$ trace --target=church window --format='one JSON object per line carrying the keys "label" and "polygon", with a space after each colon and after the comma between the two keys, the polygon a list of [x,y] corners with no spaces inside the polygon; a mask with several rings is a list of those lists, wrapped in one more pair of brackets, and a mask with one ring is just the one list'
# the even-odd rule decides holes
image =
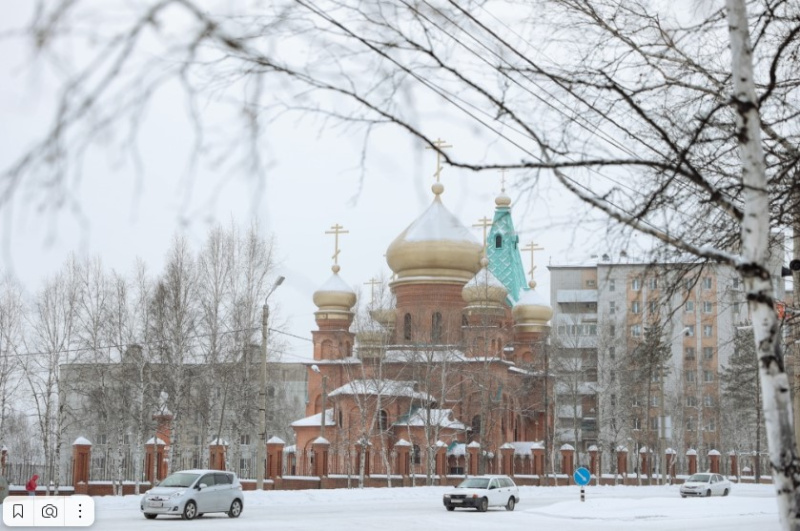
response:
{"label": "church window", "polygon": [[462,327],[466,327],[469,325],[468,320],[466,315],[462,315]]}
{"label": "church window", "polygon": [[473,417],[471,425],[472,431],[472,437],[474,441],[480,437],[481,429],[481,416],[477,415]]}
{"label": "church window", "polygon": [[379,432],[383,432],[387,431],[388,427],[388,414],[385,410],[381,410],[379,413]]}
{"label": "church window", "polygon": [[431,342],[439,342],[442,337],[442,316],[440,312],[436,312],[432,314],[431,335]]}
{"label": "church window", "polygon": [[412,324],[412,320],[411,315],[407,313],[404,317],[404,340],[411,340]]}
{"label": "church window", "polygon": [[495,238],[495,248],[502,248],[502,235],[498,234]]}
{"label": "church window", "polygon": [[419,445],[414,444],[412,448],[412,455],[413,463],[418,466],[421,462],[421,454]]}

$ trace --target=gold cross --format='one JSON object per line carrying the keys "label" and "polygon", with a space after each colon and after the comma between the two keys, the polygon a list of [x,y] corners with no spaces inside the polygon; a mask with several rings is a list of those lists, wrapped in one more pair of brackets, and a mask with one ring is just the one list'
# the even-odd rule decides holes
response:
{"label": "gold cross", "polygon": [[364,283],[366,285],[371,285],[371,304],[374,303],[374,296],[375,286],[381,284],[381,282],[377,279],[373,277],[369,281]]}
{"label": "gold cross", "polygon": [[544,250],[544,248],[535,243],[531,242],[521,250],[523,251],[529,251],[531,255],[531,269],[529,272],[531,281],[534,281],[534,272],[536,268],[534,264],[534,253],[540,250]]}
{"label": "gold cross", "polygon": [[442,154],[440,150],[453,147],[453,146],[445,143],[447,142],[439,138],[436,140],[432,142],[435,147],[427,146],[426,145],[426,149],[435,149],[437,157],[436,167],[436,171],[434,174],[437,184],[440,179],[440,174],[442,169],[441,164]]}
{"label": "gold cross", "polygon": [[484,217],[478,220],[479,223],[471,225],[474,227],[483,227],[483,245],[485,249],[487,245],[487,229],[492,226],[492,220],[484,216]]}
{"label": "gold cross", "polygon": [[505,168],[499,170],[499,173],[501,173],[501,192],[505,193],[505,174],[508,170]]}
{"label": "gold cross", "polygon": [[330,228],[333,230],[325,231],[325,234],[334,234],[335,238],[335,251],[332,257],[335,265],[338,265],[338,256],[340,252],[339,245],[339,234],[348,234],[350,231],[344,230],[342,226],[337,223]]}

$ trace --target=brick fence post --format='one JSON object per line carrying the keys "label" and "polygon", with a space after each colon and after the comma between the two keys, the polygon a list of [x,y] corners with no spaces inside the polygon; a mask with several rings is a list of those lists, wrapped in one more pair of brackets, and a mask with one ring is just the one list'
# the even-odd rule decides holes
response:
{"label": "brick fence post", "polygon": [[714,449],[708,451],[709,464],[710,472],[716,474],[720,474],[720,460],[721,456],[720,452]]}
{"label": "brick fence post", "polygon": [[266,442],[267,458],[266,477],[273,480],[283,477],[283,454],[285,446],[285,442],[281,439],[279,437],[273,436]]}
{"label": "brick fence post", "polygon": [[72,485],[75,486],[82,482],[88,484],[89,480],[92,443],[87,439],[83,437],[78,437],[74,442],[72,448],[72,464],[73,468],[72,481]]}
{"label": "brick fence post", "polygon": [[697,451],[693,449],[689,449],[686,453],[687,458],[688,462],[688,474],[691,475],[697,473]]}
{"label": "brick fence post", "polygon": [[514,476],[514,465],[515,449],[513,445],[507,443],[500,447],[501,460],[502,474],[509,476]]}

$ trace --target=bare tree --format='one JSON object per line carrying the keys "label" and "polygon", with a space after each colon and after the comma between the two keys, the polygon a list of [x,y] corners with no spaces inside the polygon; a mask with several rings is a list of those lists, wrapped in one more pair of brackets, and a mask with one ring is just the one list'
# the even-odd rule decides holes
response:
{"label": "bare tree", "polygon": [[[5,440],[7,436],[6,421],[9,417],[18,413],[12,405],[24,402],[20,398],[23,391],[20,387],[23,380],[20,376],[21,362],[20,355],[24,337],[24,326],[27,309],[24,303],[21,287],[8,276],[3,276],[0,280],[0,432]],[[2,440],[0,445],[8,441]]]}

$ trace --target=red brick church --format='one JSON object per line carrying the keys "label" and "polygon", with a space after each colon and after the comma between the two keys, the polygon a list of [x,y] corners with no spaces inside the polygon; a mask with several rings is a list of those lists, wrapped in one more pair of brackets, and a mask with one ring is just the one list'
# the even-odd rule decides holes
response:
{"label": "red brick church", "polygon": [[369,323],[354,323],[355,293],[341,277],[339,265],[333,265],[333,274],[314,295],[317,330],[313,331],[313,361],[308,363],[308,416],[291,424],[297,438],[294,452],[287,448],[287,475],[417,475],[429,478],[449,474],[473,474],[504,471],[500,456],[516,455],[516,473],[543,473],[542,453],[548,433],[552,436],[551,388],[547,385],[544,351],[552,310],[536,292],[533,280],[526,286],[517,235],[511,221],[509,197],[503,191],[496,199],[495,215],[485,246],[446,208],[443,199],[444,187],[438,182],[432,186],[434,197],[430,206],[389,245],[385,258],[394,275],[389,287],[395,304],[387,308],[371,308]]}

